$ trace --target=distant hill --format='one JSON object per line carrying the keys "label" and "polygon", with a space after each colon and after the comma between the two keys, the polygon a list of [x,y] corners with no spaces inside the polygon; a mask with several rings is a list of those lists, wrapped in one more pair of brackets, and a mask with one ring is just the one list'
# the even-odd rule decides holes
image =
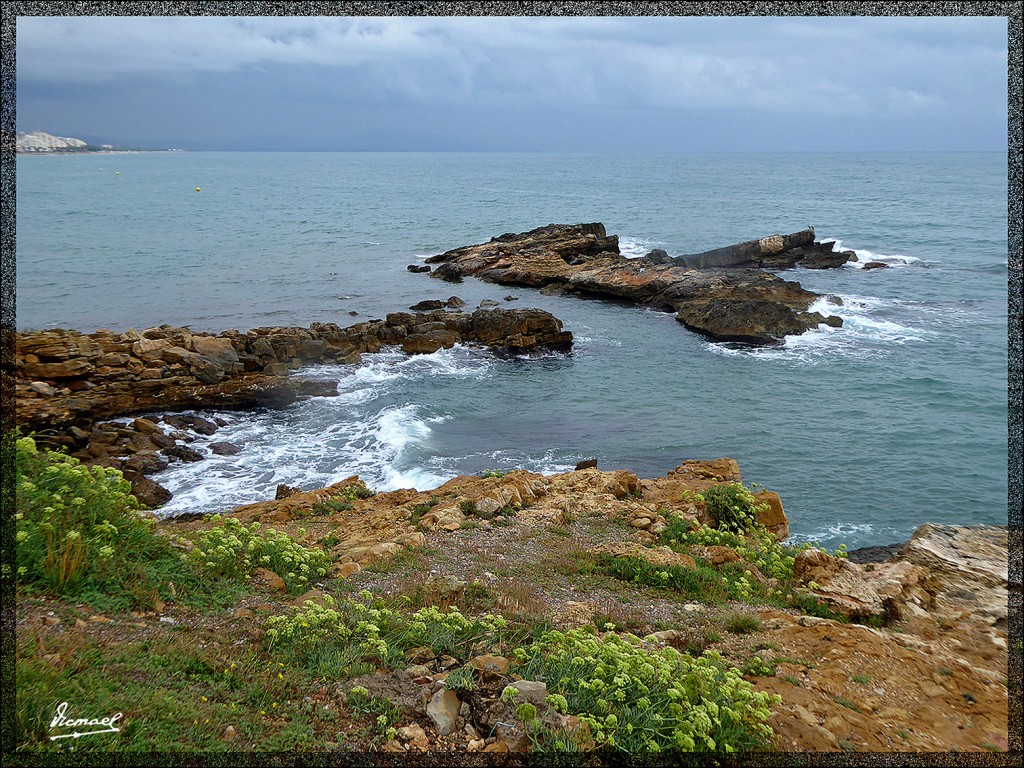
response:
{"label": "distant hill", "polygon": [[20,132],[16,134],[16,152],[21,153],[76,153],[126,151],[169,151],[117,146],[109,144],[93,145],[81,139],[70,137],[59,137],[40,131]]}

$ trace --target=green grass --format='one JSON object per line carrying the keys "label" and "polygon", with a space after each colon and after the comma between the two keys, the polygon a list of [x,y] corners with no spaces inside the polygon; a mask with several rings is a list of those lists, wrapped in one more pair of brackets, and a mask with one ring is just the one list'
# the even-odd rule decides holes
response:
{"label": "green grass", "polygon": [[[18,704],[15,720],[15,741],[19,751],[136,751],[235,751],[239,749],[286,751],[320,749],[324,743],[335,741],[339,718],[350,719],[345,713],[308,705],[302,698],[317,692],[323,684],[301,671],[279,665],[256,652],[223,642],[215,649],[211,641],[221,639],[165,630],[154,632],[151,639],[111,646],[100,638],[71,634],[45,636],[20,632],[16,680]],[[64,732],[50,727],[57,702],[69,702],[68,717],[100,718],[123,712],[118,733],[51,741],[49,736]],[[238,737],[230,742],[222,737],[228,724],[235,727]]]}
{"label": "green grass", "polygon": [[760,629],[761,623],[760,619],[755,615],[742,610],[730,609],[722,614],[720,620],[723,627],[726,631],[737,634],[747,634],[752,633]]}
{"label": "green grass", "polygon": [[837,703],[847,708],[860,713],[861,711],[854,703],[843,697],[836,695],[838,696],[833,696],[833,700]]}

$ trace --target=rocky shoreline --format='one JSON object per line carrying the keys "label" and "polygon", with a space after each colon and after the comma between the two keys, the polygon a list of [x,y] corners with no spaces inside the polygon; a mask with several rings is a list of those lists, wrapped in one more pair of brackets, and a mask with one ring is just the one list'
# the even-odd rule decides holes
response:
{"label": "rocky shoreline", "polygon": [[[527,608],[562,632],[589,625],[637,633],[654,653],[668,646],[717,652],[745,670],[744,679],[782,699],[769,722],[777,737],[776,748],[787,751],[896,751],[1003,750],[1012,746],[1007,728],[1007,528],[987,526],[921,526],[897,558],[861,565],[812,547],[796,555],[793,590],[829,608],[832,618],[764,606],[746,606],[757,628],[734,635],[717,631],[736,609],[678,600],[643,585],[617,587],[606,579],[574,577],[571,563],[636,562],[675,572],[712,566],[723,579],[743,577],[770,590],[776,581],[739,549],[720,545],[694,545],[684,552],[660,544],[666,527],[681,514],[697,530],[717,525],[693,495],[725,483],[743,482],[736,461],[687,461],[662,477],[642,478],[623,470],[584,469],[548,476],[517,470],[498,477],[460,476],[434,489],[383,492],[358,500],[345,491],[360,484],[355,476],[329,487],[239,507],[226,514],[246,524],[283,532],[304,542],[330,541],[334,578],[374,593],[470,608],[473,595],[492,594],[510,615]],[[547,706],[544,681],[511,675],[512,655],[481,647],[469,661],[410,650],[406,669],[380,670],[320,690],[322,701],[341,700],[354,685],[398,704],[404,726],[375,748],[383,752],[530,752],[521,715],[500,700],[506,684],[539,691],[538,714],[566,726]],[[277,573],[261,571],[252,581],[260,593],[236,611],[243,627],[300,606],[325,605],[333,591],[323,586],[290,600]],[[763,491],[758,519],[779,539],[786,539],[789,524],[778,495]],[[180,542],[205,529],[209,520],[165,520],[165,529]],[[457,691],[444,682],[464,665],[482,680],[474,691]],[[338,497],[350,499],[348,506],[323,517],[323,506]]]}
{"label": "rocky shoreline", "polygon": [[617,235],[608,235],[602,223],[570,225],[552,224],[519,234],[506,233],[485,243],[457,248],[426,259],[426,265],[436,265],[430,276],[455,283],[468,276],[500,284],[562,291],[567,294],[619,300],[673,313],[682,325],[715,341],[763,345],[779,345],[787,335],[798,335],[824,324],[841,328],[841,317],[808,311],[812,304],[824,297],[762,270],[800,267],[817,269],[836,268],[858,257],[851,251],[833,252],[834,242],[815,242],[813,228],[785,236],[775,235],[698,254],[673,257],[658,249],[641,258],[626,258],[620,254]]}
{"label": "rocky shoreline", "polygon": [[[921,526],[898,552],[880,551],[847,558],[810,547],[794,555],[791,584],[773,576],[771,562],[756,560],[739,537],[732,546],[706,541],[673,548],[661,536],[682,520],[694,533],[718,527],[700,495],[720,485],[743,482],[735,460],[685,461],[663,477],[643,478],[624,470],[606,472],[592,466],[550,476],[523,471],[454,478],[435,489],[409,489],[373,494],[354,477],[315,491],[279,488],[278,497],[226,511],[224,516],[281,535],[331,560],[322,580],[299,597],[290,596],[281,575],[261,566],[252,571],[249,592],[228,610],[204,614],[175,597],[173,584],[144,612],[92,614],[59,599],[19,594],[19,635],[46,638],[45,647],[96,647],[98,654],[140,641],[161,649],[184,627],[196,648],[213,648],[219,669],[266,645],[268,618],[348,599],[358,588],[377,595],[523,616],[561,630],[591,626],[599,637],[634,629],[653,654],[668,645],[694,654],[721,653],[759,690],[783,699],[771,718],[777,749],[788,751],[890,751],[1005,750],[1012,745],[1008,722],[1008,633],[1011,594],[1019,603],[1020,587],[1008,567],[1009,531],[997,526]],[[221,424],[199,416],[117,419],[157,411],[282,407],[304,396],[337,394],[334,385],[288,376],[303,364],[359,362],[361,355],[393,344],[414,355],[471,342],[505,355],[572,349],[572,336],[553,315],[535,309],[458,311],[426,309],[342,328],[333,324],[205,334],[168,326],[123,333],[58,330],[16,334],[16,420],[40,442],[65,449],[83,462],[121,469],[144,505],[157,506],[170,496],[145,475],[176,461],[202,458],[187,445],[191,433],[213,435]],[[350,718],[354,685],[400,709],[394,736],[357,742],[360,749],[387,752],[522,752],[531,749],[523,714],[502,702],[507,685],[544,692],[544,681],[514,676],[512,655],[482,646],[473,658],[407,651],[408,668],[382,669],[348,680],[305,680],[281,694],[282,706],[309,701],[328,714],[317,748],[336,749],[345,739],[332,722],[339,712]],[[685,579],[686,572],[713,573],[713,585],[739,582],[768,596],[783,585],[795,597],[827,608],[830,618],[809,614],[796,601],[783,606],[682,602],[663,588],[610,577],[623,564]],[[244,749],[262,748],[249,728],[267,713],[253,706],[246,716],[224,710],[196,730]],[[160,520],[157,529],[187,555],[217,522],[205,515]],[[789,522],[777,493],[757,493],[757,520],[777,543],[787,539]],[[476,692],[456,692],[444,682],[459,669],[481,681]],[[535,702],[541,716],[562,728],[579,724],[557,716],[542,695]],[[730,630],[738,610],[754,630]],[[141,704],[129,716],[144,722],[148,713]],[[28,662],[61,663],[59,653]],[[213,443],[211,450],[232,452],[231,443]]]}
{"label": "rocky shoreline", "polygon": [[[203,457],[187,446],[189,428],[210,436],[219,426],[209,420],[193,418],[186,423],[167,416],[163,427],[149,419],[136,419],[127,424],[108,421],[137,414],[195,409],[282,408],[303,397],[337,395],[336,383],[292,378],[288,373],[303,366],[321,363],[357,364],[363,355],[393,344],[408,354],[427,354],[462,343],[481,345],[497,354],[526,355],[549,351],[571,351],[573,337],[552,314],[536,309],[481,309],[471,313],[445,310],[388,314],[385,320],[374,320],[345,327],[320,322],[307,328],[273,327],[208,334],[170,326],[115,333],[103,330],[90,334],[60,329],[16,334],[15,420],[22,430],[36,432],[40,445],[63,448],[83,462],[120,469],[133,484],[133,491],[146,506],[158,506],[170,500],[171,494],[145,476],[165,468],[169,460],[194,461]],[[219,449],[229,452],[234,448],[227,443]]]}

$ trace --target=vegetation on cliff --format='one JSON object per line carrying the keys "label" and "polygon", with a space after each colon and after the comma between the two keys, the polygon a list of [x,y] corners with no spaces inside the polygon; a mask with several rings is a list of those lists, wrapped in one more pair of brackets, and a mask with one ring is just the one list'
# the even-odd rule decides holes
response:
{"label": "vegetation on cliff", "polygon": [[[20,750],[273,750],[589,752],[598,755],[803,748],[857,749],[876,743],[839,728],[832,741],[794,720],[786,703],[828,659],[786,644],[786,627],[843,639],[846,624],[814,616],[833,615],[797,578],[795,560],[810,547],[787,548],[761,522],[773,521],[766,496],[741,485],[733,461],[691,462],[655,482],[589,469],[544,479],[518,470],[456,479],[430,492],[402,491],[374,494],[355,480],[189,523],[156,522],[136,504],[118,471],[91,469],[22,437],[17,444],[18,666],[17,744]],[[988,712],[998,712],[999,694],[951,671],[948,677],[971,687],[976,749],[1002,748]],[[80,718],[123,714],[117,733],[69,739],[70,730],[54,724],[54,706],[63,701]],[[871,700],[844,689],[827,700],[848,715],[867,718]],[[909,711],[895,732],[908,733],[905,748],[927,748]],[[352,535],[354,528],[396,540],[372,545]],[[842,674],[864,681],[881,674],[872,667]],[[485,518],[501,500],[502,516]]]}

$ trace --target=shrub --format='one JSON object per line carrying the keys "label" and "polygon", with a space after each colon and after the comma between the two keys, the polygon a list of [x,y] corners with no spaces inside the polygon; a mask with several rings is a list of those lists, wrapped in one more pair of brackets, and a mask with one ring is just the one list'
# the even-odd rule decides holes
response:
{"label": "shrub", "polygon": [[253,523],[248,527],[235,518],[211,517],[212,527],[202,533],[196,546],[189,554],[190,560],[200,569],[212,574],[228,577],[248,577],[254,568],[264,567],[279,575],[293,593],[308,588],[311,578],[324,577],[332,559],[322,550],[306,548],[287,535],[273,530],[261,532],[259,523]]}
{"label": "shrub", "polygon": [[337,494],[323,501],[312,508],[308,514],[313,515],[328,515],[353,509],[354,500],[369,498],[375,494],[361,481],[357,481],[340,489]]}
{"label": "shrub", "polygon": [[[588,727],[598,749],[619,750],[630,753],[670,751],[731,751],[764,748],[774,734],[765,722],[770,715],[770,705],[782,703],[780,697],[756,691],[736,669],[729,667],[714,651],[694,659],[668,647],[653,651],[633,635],[593,635],[582,628],[566,632],[549,632],[530,648],[515,650],[520,673],[527,679],[543,679],[547,684],[550,704],[563,714],[574,714]],[[538,751],[551,751],[570,747],[564,739],[556,741],[546,729],[534,729],[533,736]]]}
{"label": "shrub", "polygon": [[499,478],[504,476],[508,473],[506,471],[499,469],[486,469],[479,475],[483,478]]}
{"label": "shrub", "polygon": [[41,585],[61,595],[89,597],[90,593],[104,595],[118,603],[151,607],[163,585],[154,572],[176,566],[178,561],[168,538],[157,534],[154,519],[140,512],[138,504],[120,470],[82,466],[78,459],[50,450],[39,451],[31,436],[16,441],[16,559],[18,584]]}
{"label": "shrub", "polygon": [[501,617],[487,614],[475,619],[466,618],[456,607],[443,611],[431,605],[406,616],[400,609],[411,602],[404,596],[390,605],[364,591],[357,598],[337,602],[325,595],[323,606],[311,601],[287,614],[268,619],[266,640],[270,648],[280,648],[296,662],[321,674],[350,674],[361,669],[359,662],[371,662],[386,666],[400,666],[407,663],[403,653],[409,648],[427,646],[435,656],[446,654],[465,660],[473,653],[473,647],[480,642],[499,643],[508,623]]}
{"label": "shrub", "polygon": [[758,505],[752,493],[740,483],[723,483],[707,489],[701,493],[704,499],[706,512],[716,520],[719,529],[742,533],[751,529],[757,523],[757,513],[768,508],[767,504]]}

